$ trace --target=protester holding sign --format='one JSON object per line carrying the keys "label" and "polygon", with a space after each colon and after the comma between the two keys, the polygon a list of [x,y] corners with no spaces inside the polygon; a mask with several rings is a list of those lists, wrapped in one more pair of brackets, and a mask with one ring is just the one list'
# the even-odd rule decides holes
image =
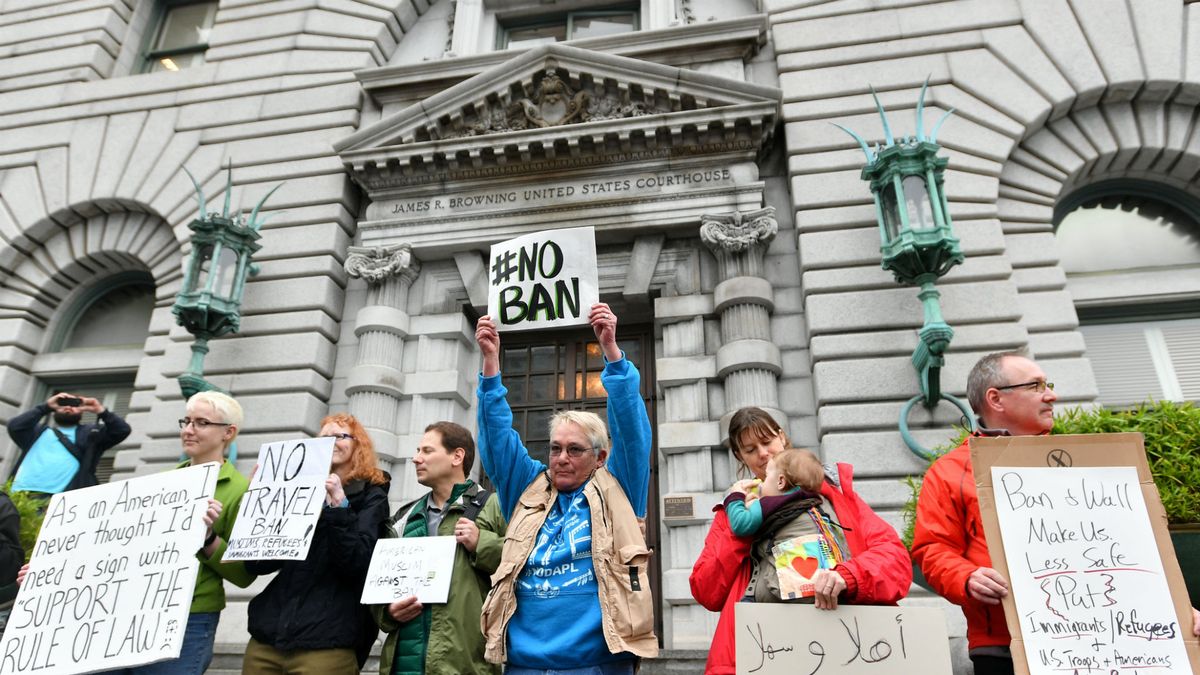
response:
{"label": "protester holding sign", "polygon": [[[942,596],[961,607],[966,618],[969,653],[976,675],[1010,675],[1015,671],[1009,647],[1011,640],[1001,602],[1008,593],[1009,581],[992,567],[981,516],[968,439],[933,463],[925,475],[918,502],[912,553],[929,584]],[[1049,434],[1054,423],[1053,409],[1057,396],[1041,367],[1020,351],[987,354],[976,363],[967,377],[968,401],[981,422],[975,436],[1028,436]],[[1193,611],[1193,633],[1200,637],[1200,613]]]}
{"label": "protester holding sign", "polygon": [[[835,609],[839,603],[894,605],[905,596],[912,580],[911,561],[895,530],[884,521],[852,490],[852,466],[839,463],[836,475],[827,469],[817,498],[792,497],[792,509],[801,509],[804,517],[787,520],[788,506],[777,507],[779,516],[759,529],[757,542],[734,535],[724,505],[718,505],[705,545],[689,576],[693,597],[708,610],[721,612],[706,666],[707,675],[732,675],[736,672],[734,607],[740,600],[759,601],[773,599],[760,588],[768,556],[773,554],[771,541],[813,535],[823,547],[840,549],[831,568],[809,570],[816,608]],[[737,411],[730,420],[729,443],[737,462],[759,479],[766,479],[768,463],[790,446],[782,428],[764,409],[749,407]],[[783,527],[790,524],[795,530],[769,532],[769,527]]]}
{"label": "protester holding sign", "polygon": [[650,422],[640,391],[640,375],[616,345],[616,316],[605,303],[593,305],[588,316],[606,360],[601,382],[607,392],[608,431],[597,414],[574,411],[560,411],[550,421],[550,467],[531,458],[512,424],[513,418],[500,377],[500,340],[494,321],[485,315],[477,324],[476,338],[484,358],[478,393],[479,450],[485,470],[496,484],[502,511],[509,523],[494,587],[483,606],[482,627],[486,640],[486,658],[493,663],[506,663],[505,675],[540,673],[632,675],[637,657],[654,657],[658,650],[653,628],[653,608],[647,569],[649,554],[638,520],[645,516],[652,440]]}
{"label": "protester holding sign", "polygon": [[212,661],[215,636],[220,614],[226,605],[223,580],[228,580],[245,589],[254,579],[242,563],[222,563],[222,556],[240,504],[249,482],[225,457],[243,422],[243,410],[235,399],[221,392],[208,391],[195,394],[187,402],[185,417],[179,420],[181,444],[186,458],[178,468],[216,462],[220,464],[214,496],[205,515],[206,532],[204,544],[196,555],[200,562],[180,659],[132,668],[125,672],[140,675],[202,675]]}
{"label": "protester holding sign", "polygon": [[388,517],[388,476],[377,467],[377,457],[367,432],[355,417],[342,413],[324,418],[320,435],[335,438],[331,472],[325,484],[325,505],[317,523],[306,560],[246,561],[247,570],[260,575],[279,572],[264,591],[249,603],[248,626],[251,637],[243,663],[243,675],[310,673],[337,675],[359,673],[378,632],[368,610],[359,601],[373,550]]}
{"label": "protester holding sign", "polygon": [[380,673],[389,675],[499,675],[501,669],[484,659],[484,640],[478,623],[483,601],[491,586],[490,577],[499,564],[505,529],[496,493],[485,490],[466,477],[475,459],[475,443],[469,430],[453,422],[443,421],[428,425],[412,460],[419,483],[431,489],[429,493],[397,510],[387,534],[405,538],[452,535],[456,539],[448,599],[444,604],[422,605],[415,596],[400,599],[388,605],[373,605],[372,612],[387,637],[380,657]]}

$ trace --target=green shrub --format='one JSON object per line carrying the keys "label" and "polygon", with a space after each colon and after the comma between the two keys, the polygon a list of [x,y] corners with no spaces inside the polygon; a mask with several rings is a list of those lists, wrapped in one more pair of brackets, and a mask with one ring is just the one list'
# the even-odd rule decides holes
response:
{"label": "green shrub", "polygon": [[1130,410],[1111,410],[1100,408],[1086,411],[1078,408],[1068,410],[1056,418],[1053,433],[1079,434],[1087,433],[1139,432],[1143,434],[1148,463],[1170,524],[1200,523],[1200,409],[1190,402],[1150,401]]}
{"label": "green shrub", "polygon": [[[1173,524],[1200,522],[1200,409],[1190,402],[1149,401],[1133,409],[1115,410],[1100,408],[1085,410],[1078,407],[1062,411],[1056,416],[1053,434],[1140,432],[1144,437],[1147,459],[1169,522]],[[910,498],[902,509],[905,525],[902,541],[911,549],[921,478],[909,475],[904,481],[910,491]],[[965,429],[960,429],[956,437],[947,444],[934,449],[938,456],[958,446],[967,433]]]}
{"label": "green shrub", "polygon": [[29,562],[34,549],[37,537],[41,527],[44,516],[43,510],[46,505],[46,501],[35,498],[24,492],[14,492],[10,489],[13,481],[9,480],[3,487],[4,492],[9,495],[20,516],[20,525],[19,536],[20,542],[25,552],[25,562]]}

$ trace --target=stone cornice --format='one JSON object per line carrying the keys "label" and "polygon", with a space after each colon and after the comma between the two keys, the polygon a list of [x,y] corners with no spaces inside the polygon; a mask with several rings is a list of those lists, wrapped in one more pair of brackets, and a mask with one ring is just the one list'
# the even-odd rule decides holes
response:
{"label": "stone cornice", "polygon": [[[691,24],[656,30],[642,31],[571,41],[562,44],[596,52],[641,59],[670,66],[693,66],[698,63],[737,58],[750,59],[766,41],[769,24],[766,14],[757,14],[731,19]],[[356,71],[355,75],[369,94],[382,103],[397,100],[411,100],[415,96],[426,96],[485,71],[522,53],[518,50],[504,50],[463,57],[440,59],[411,64],[383,66]]]}
{"label": "stone cornice", "polygon": [[549,171],[625,161],[631,154],[652,153],[668,157],[726,154],[755,157],[768,146],[779,116],[779,89],[678,68],[556,44],[538,47],[361,130],[335,144],[346,167],[369,192],[462,179],[487,177],[493,169],[511,173],[528,164],[528,171]]}

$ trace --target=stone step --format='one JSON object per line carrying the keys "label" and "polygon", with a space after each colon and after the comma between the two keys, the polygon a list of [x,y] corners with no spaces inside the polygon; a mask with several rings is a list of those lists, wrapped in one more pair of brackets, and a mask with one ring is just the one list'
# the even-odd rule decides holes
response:
{"label": "stone step", "polygon": [[[659,658],[643,660],[639,675],[691,675],[703,672],[707,654],[706,650],[661,650]],[[214,647],[214,660],[205,675],[240,675],[245,644],[219,643]],[[379,662],[378,657],[378,643],[361,674],[366,675],[378,675]]]}

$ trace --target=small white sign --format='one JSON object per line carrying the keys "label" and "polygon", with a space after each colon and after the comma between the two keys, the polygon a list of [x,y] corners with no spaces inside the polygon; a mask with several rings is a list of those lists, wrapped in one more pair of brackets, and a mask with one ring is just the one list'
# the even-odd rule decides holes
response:
{"label": "small white sign", "polygon": [[740,603],[735,604],[736,674],[741,675],[885,675],[914,673],[936,675],[952,673],[952,669],[944,613],[937,608],[896,606],[840,605],[836,610],[820,610],[811,605],[780,603]]}
{"label": "small white sign", "polygon": [[1187,627],[1179,624],[1135,466],[1047,468],[993,466],[991,470],[995,505],[1030,674],[1053,675],[1064,672],[1095,673],[1191,673],[1183,639]]}
{"label": "small white sign", "polygon": [[203,515],[214,492],[220,465],[214,462],[58,494],[50,499],[25,580],[15,601],[0,646],[0,673],[37,673],[41,675],[72,675],[132,667],[179,657],[199,566],[195,554],[204,540]]}
{"label": "small white sign", "polygon": [[260,450],[258,468],[242,500],[236,521],[222,561],[269,560],[301,560],[306,559],[326,495],[325,482],[330,473],[335,439],[322,437],[263,444]]}
{"label": "small white sign", "polygon": [[590,308],[599,301],[598,278],[594,227],[544,231],[522,236],[492,246],[488,266],[489,281],[488,312],[495,322],[498,331],[534,329],[587,324]]}
{"label": "small white sign", "polygon": [[455,554],[456,540],[451,535],[450,536],[378,539],[370,564],[361,600],[361,604],[388,604],[404,598],[415,596],[422,604],[446,603],[447,599]]}

